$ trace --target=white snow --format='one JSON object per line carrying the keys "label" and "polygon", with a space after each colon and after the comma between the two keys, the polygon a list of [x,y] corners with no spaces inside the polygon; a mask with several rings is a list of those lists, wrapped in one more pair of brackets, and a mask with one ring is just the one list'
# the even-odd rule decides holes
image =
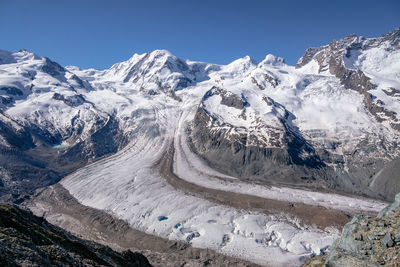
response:
{"label": "white snow", "polygon": [[[215,95],[204,101],[204,107],[225,127],[241,128],[260,138],[268,138],[267,126],[279,131],[285,111],[291,113],[290,123],[297,128],[314,144],[341,155],[353,151],[359,142],[365,138],[379,141],[384,139],[400,145],[399,134],[386,125],[379,123],[365,109],[362,98],[357,92],[345,89],[335,77],[325,74],[318,74],[317,63],[313,61],[299,69],[285,64],[282,59],[269,54],[259,65],[249,57],[239,59],[225,66],[179,59],[163,49],[135,56],[125,62],[117,63],[107,70],[83,70],[69,65],[62,77],[54,77],[40,70],[45,59],[25,51],[14,53],[0,51],[0,86],[14,86],[23,92],[23,96],[15,96],[15,101],[10,107],[0,103],[0,118],[16,128],[31,122],[63,135],[63,145],[71,145],[86,138],[99,120],[107,121],[110,113],[120,119],[120,129],[129,135],[132,141],[118,153],[88,165],[63,179],[61,183],[81,204],[104,210],[127,222],[133,227],[151,234],[177,240],[190,240],[193,246],[207,248],[262,264],[277,266],[299,266],[310,255],[323,253],[339,235],[337,229],[318,229],[312,226],[302,227],[289,214],[267,215],[216,204],[202,198],[187,195],[168,184],[155,167],[155,163],[173,143],[175,148],[174,172],[182,179],[203,187],[235,192],[272,199],[316,205],[352,212],[378,211],[386,204],[368,199],[288,188],[247,183],[213,170],[189,150],[185,129],[192,120],[204,94],[215,85],[240,98],[245,98],[249,105],[242,110],[220,104],[221,96]],[[379,85],[374,94],[384,101],[388,107],[400,114],[399,101],[382,93],[389,85],[399,89],[399,52],[370,51],[352,55],[345,63],[350,68],[360,68]],[[79,140],[69,137],[65,129],[71,126],[71,120],[77,117],[85,127]],[[71,106],[53,97],[55,93],[68,97],[82,95],[86,101],[79,106]],[[81,87],[72,74],[81,78],[86,85]],[[178,101],[169,96],[172,91],[183,101]],[[264,98],[274,101],[275,105],[268,105]],[[169,219],[160,221],[159,216],[165,216]],[[383,152],[382,157],[392,157]]]}
{"label": "white snow", "polygon": [[[400,91],[400,50],[395,50],[391,49],[391,44],[387,41],[377,46],[362,50],[351,50],[350,57],[342,57],[346,67],[357,70],[358,69],[362,70],[371,80],[371,82],[379,86],[374,90],[370,91],[370,93],[382,101],[385,108],[389,110],[395,111],[400,109],[400,96],[392,97],[386,94],[384,90],[390,92],[392,87]],[[400,120],[400,113],[395,116]]]}
{"label": "white snow", "polygon": [[[105,121],[108,116],[100,110],[96,110],[91,104],[86,102],[77,107],[72,107],[60,100],[52,99],[55,93],[59,94],[66,98],[73,100],[71,97],[87,93],[87,89],[77,84],[73,77],[72,73],[66,71],[64,75],[53,76],[41,70],[46,63],[46,59],[26,51],[21,51],[14,53],[8,53],[8,64],[0,64],[0,87],[7,86],[12,86],[22,91],[23,95],[9,95],[16,101],[8,109],[0,102],[0,109],[5,110],[4,115],[10,119],[23,125],[34,124],[41,126],[46,130],[60,133],[63,138],[68,138],[68,130],[71,126],[71,122],[74,118],[78,125],[80,121],[84,126],[81,134],[77,140],[71,140],[71,142],[77,142],[84,139],[89,135],[89,131],[96,128],[96,122],[94,118],[98,119],[102,116]],[[0,91],[0,94],[5,92]]]}
{"label": "white snow", "polygon": [[[132,92],[128,95],[123,87],[112,94],[121,95],[133,103],[117,111],[121,114],[127,114],[139,108],[154,110],[149,116],[155,118],[163,134],[157,138],[146,136],[144,128],[133,140],[127,148],[108,158],[92,164],[67,177],[61,182],[82,204],[105,210],[130,223],[133,227],[148,233],[183,241],[192,238],[190,242],[197,247],[210,248],[225,254],[243,258],[261,264],[269,264],[277,266],[300,265],[307,256],[324,252],[338,236],[338,231],[334,229],[320,230],[311,226],[307,228],[295,226],[297,222],[287,223],[292,219],[284,214],[278,217],[240,210],[215,204],[203,199],[187,195],[174,189],[162,178],[153,165],[174,139],[176,152],[174,169],[181,178],[201,186],[288,201],[319,205],[351,211],[378,211],[386,204],[373,201],[292,189],[245,184],[232,177],[223,175],[208,167],[190,152],[187,146],[184,131],[186,123],[192,119],[202,96],[213,86],[214,81],[207,81],[179,92],[182,102],[172,102],[162,95],[155,96],[151,99],[144,98],[140,92]],[[258,111],[257,98],[253,99],[252,92],[257,96],[265,95],[248,82],[245,93],[248,97],[252,107]],[[240,92],[241,83],[230,88],[233,93]],[[104,94],[108,97],[110,93],[106,89],[95,94]],[[102,102],[100,96],[93,96],[92,100]],[[158,221],[159,216],[167,216],[168,220]],[[98,105],[108,110],[110,104],[104,104]],[[212,106],[219,106],[218,99]],[[229,179],[225,183],[220,178]],[[115,101],[110,97],[109,102]],[[177,224],[182,225],[176,229]]]}
{"label": "white snow", "polygon": [[[191,242],[193,246],[213,249],[225,254],[246,259],[260,264],[299,265],[304,256],[321,253],[321,249],[329,246],[338,235],[338,231],[333,229],[319,230],[311,227],[307,229],[297,227],[287,223],[288,218],[284,214],[280,217],[269,216],[253,212],[248,212],[215,204],[203,199],[187,195],[174,189],[164,180],[153,166],[162,153],[171,143],[179,119],[180,107],[164,106],[163,109],[157,109],[154,115],[157,119],[168,115],[168,120],[159,121],[166,133],[156,138],[139,134],[130,145],[115,155],[87,166],[62,180],[62,185],[83,204],[107,211],[128,222],[134,227],[148,233],[184,241],[193,236]],[[167,216],[167,220],[159,221],[159,216]],[[312,245],[306,247],[303,244],[304,239]],[[225,234],[229,236],[229,241],[223,242]],[[174,228],[178,223],[182,224],[178,229]]]}
{"label": "white snow", "polygon": [[269,199],[273,199],[290,202],[298,202],[310,205],[319,205],[328,208],[341,210],[355,213],[364,211],[377,212],[384,208],[387,204],[383,202],[367,199],[348,197],[342,195],[316,192],[290,188],[271,186],[267,186],[242,182],[238,181],[236,178],[224,175],[206,166],[189,148],[186,137],[183,131],[185,127],[185,122],[181,122],[178,133],[175,137],[175,150],[174,171],[180,178],[203,187],[257,196]]}

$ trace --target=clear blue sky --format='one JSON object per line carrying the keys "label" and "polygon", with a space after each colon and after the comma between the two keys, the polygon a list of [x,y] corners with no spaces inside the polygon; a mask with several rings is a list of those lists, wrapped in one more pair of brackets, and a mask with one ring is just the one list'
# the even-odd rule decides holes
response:
{"label": "clear blue sky", "polygon": [[307,47],[325,45],[331,41],[353,33],[368,37],[379,36],[400,26],[400,0],[351,1],[333,0],[262,1],[252,0],[241,1],[233,0],[187,0],[177,1],[169,0],[151,1],[95,0],[91,1],[79,0],[62,1],[58,0],[0,0],[0,49],[14,51],[24,48],[40,55],[49,57],[63,65],[75,65],[85,68],[92,67],[100,69],[107,68],[114,63],[128,59],[134,53],[141,53],[157,49],[167,49],[177,56],[194,60],[225,64],[237,58],[248,55],[259,62],[268,52],[285,58],[286,62],[293,64],[304,52]]}

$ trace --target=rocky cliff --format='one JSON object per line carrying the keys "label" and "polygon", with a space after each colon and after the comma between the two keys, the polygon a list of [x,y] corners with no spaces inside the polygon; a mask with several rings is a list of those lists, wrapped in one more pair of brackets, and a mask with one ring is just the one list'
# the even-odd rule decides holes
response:
{"label": "rocky cliff", "polygon": [[326,256],[312,259],[304,266],[315,266],[342,267],[353,266],[351,267],[378,266],[400,266],[400,193],[397,194],[394,202],[379,213],[377,217],[373,217],[364,215],[356,215],[343,229],[341,238],[336,241],[332,247],[330,253]]}
{"label": "rocky cliff", "polygon": [[114,251],[108,247],[92,242],[81,239],[64,230],[49,223],[43,218],[35,216],[30,212],[21,209],[16,206],[5,204],[0,204],[0,261],[3,266],[151,266],[146,257],[139,253],[133,252],[129,250],[121,253]]}
{"label": "rocky cliff", "polygon": [[256,116],[257,112],[244,96],[239,96],[223,88],[213,87],[204,96],[193,120],[189,135],[193,150],[203,157],[213,167],[231,175],[251,180],[284,182],[294,183],[298,180],[313,180],[317,177],[323,175],[321,171],[326,166],[299,130],[293,123],[294,115],[270,98],[264,97],[260,102],[266,112],[270,112],[269,121],[264,121]]}

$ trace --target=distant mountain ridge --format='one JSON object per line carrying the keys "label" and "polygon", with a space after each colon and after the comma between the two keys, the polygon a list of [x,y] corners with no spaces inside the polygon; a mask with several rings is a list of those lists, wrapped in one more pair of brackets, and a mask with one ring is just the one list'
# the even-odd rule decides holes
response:
{"label": "distant mountain ridge", "polygon": [[[164,49],[139,55],[135,54],[127,61],[115,64],[108,70],[82,70],[76,67],[63,67],[47,58],[41,57],[24,50],[17,52],[0,51],[0,175],[0,199],[21,202],[33,189],[54,183],[72,171],[98,158],[117,152],[142,135],[163,136],[162,125],[170,121],[169,108],[178,106],[193,113],[187,131],[192,150],[217,170],[239,178],[268,183],[291,184],[314,188],[327,188],[391,200],[400,189],[398,170],[400,135],[400,43],[399,28],[378,38],[364,38],[352,35],[319,48],[309,48],[295,66],[286,65],[282,58],[269,55],[259,64],[247,56],[225,66],[179,59]],[[154,117],[158,110],[166,110],[166,117]]]}

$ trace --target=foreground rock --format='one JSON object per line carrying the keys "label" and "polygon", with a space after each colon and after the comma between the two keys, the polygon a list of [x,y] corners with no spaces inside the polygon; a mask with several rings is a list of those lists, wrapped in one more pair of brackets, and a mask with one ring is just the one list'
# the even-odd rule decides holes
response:
{"label": "foreground rock", "polygon": [[344,227],[341,238],[336,241],[324,264],[322,258],[311,259],[305,266],[328,266],[332,267],[347,266],[378,266],[382,265],[389,266],[400,266],[400,193],[396,195],[395,202],[380,212],[376,218],[368,216],[360,215],[356,216]]}
{"label": "foreground rock", "polygon": [[119,253],[112,250],[111,248],[81,239],[49,223],[43,218],[38,217],[29,212],[8,204],[0,204],[0,262],[2,262],[2,266],[106,266],[151,266],[146,257],[139,253],[135,253],[129,250]]}

